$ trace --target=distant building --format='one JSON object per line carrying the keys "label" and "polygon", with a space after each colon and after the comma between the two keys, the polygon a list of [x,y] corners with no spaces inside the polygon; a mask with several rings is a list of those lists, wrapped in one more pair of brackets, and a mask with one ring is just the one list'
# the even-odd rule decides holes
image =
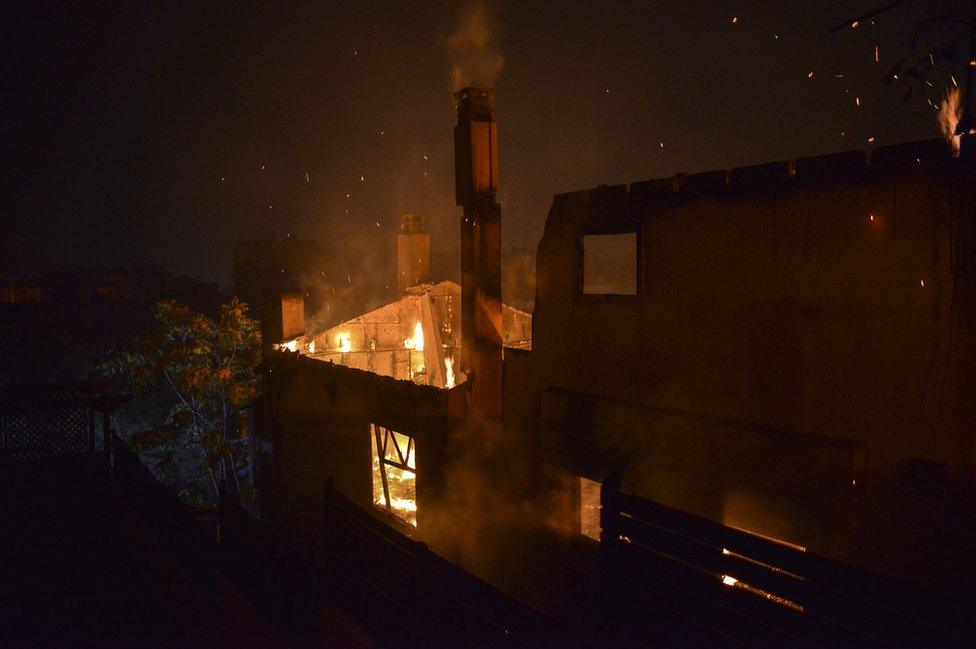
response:
{"label": "distant building", "polygon": [[233,292],[241,299],[248,303],[255,313],[259,313],[263,306],[264,297],[268,292],[298,291],[305,295],[308,311],[314,314],[324,303],[329,287],[338,284],[338,278],[334,278],[335,264],[335,255],[333,250],[321,246],[313,240],[287,235],[281,238],[274,237],[240,240],[235,247],[233,261]]}

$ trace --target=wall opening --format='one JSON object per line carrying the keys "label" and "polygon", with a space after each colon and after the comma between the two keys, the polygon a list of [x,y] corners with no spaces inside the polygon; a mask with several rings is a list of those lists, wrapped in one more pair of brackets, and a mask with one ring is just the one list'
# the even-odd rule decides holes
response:
{"label": "wall opening", "polygon": [[370,429],[372,452],[372,492],[374,504],[396,516],[412,526],[417,527],[416,474],[416,446],[413,437],[370,423]]}
{"label": "wall opening", "polygon": [[638,279],[638,240],[636,232],[617,234],[596,234],[583,236],[580,251],[582,258],[582,293],[589,295],[637,295]]}
{"label": "wall opening", "polygon": [[580,476],[580,528],[581,534],[597,541],[600,541],[601,524],[600,520],[601,510],[601,484]]}

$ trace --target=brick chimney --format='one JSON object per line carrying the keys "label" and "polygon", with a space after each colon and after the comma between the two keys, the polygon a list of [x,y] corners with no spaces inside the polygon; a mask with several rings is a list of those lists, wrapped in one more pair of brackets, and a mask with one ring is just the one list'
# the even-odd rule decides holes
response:
{"label": "brick chimney", "polygon": [[408,213],[402,215],[403,221],[400,231],[397,235],[397,284],[399,293],[404,294],[408,288],[428,282],[430,273],[430,236],[426,229],[426,215],[419,213]]}
{"label": "brick chimney", "polygon": [[304,295],[299,291],[268,291],[265,295],[261,321],[262,329],[262,350],[265,354],[269,354],[274,344],[280,344],[295,339],[305,333],[304,312]]}
{"label": "brick chimney", "polygon": [[493,109],[494,89],[467,87],[456,93],[458,122],[454,130],[456,203],[464,208],[461,220],[462,334],[463,368],[471,376],[474,411],[486,418],[500,418],[502,413],[502,356],[503,352],[501,291],[501,219],[500,206],[495,200],[498,183],[497,129]]}

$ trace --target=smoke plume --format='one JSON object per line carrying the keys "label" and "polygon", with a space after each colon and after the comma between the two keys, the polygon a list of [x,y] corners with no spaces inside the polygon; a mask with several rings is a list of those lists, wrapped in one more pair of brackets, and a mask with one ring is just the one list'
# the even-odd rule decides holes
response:
{"label": "smoke plume", "polygon": [[469,86],[490,87],[494,85],[504,66],[504,58],[496,41],[496,24],[490,8],[484,0],[475,0],[461,7],[454,32],[447,38],[447,47],[451,62],[453,90]]}

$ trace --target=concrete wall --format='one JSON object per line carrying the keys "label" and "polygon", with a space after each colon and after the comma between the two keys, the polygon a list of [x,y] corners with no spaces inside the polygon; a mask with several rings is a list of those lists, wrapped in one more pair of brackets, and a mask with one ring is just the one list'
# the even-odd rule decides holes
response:
{"label": "concrete wall", "polygon": [[[515,360],[505,379],[532,388],[543,431],[580,445],[570,460],[597,479],[610,469],[629,469],[624,486],[675,505],[837,555],[854,556],[868,520],[887,520],[886,534],[919,523],[911,515],[901,520],[899,488],[925,494],[919,506],[972,497],[976,406],[972,362],[974,331],[973,265],[976,168],[972,160],[950,160],[943,141],[875,149],[870,161],[858,152],[588,190],[555,196],[538,253],[537,288],[531,361]],[[579,250],[583,234],[638,232],[638,296],[582,296]]]}

